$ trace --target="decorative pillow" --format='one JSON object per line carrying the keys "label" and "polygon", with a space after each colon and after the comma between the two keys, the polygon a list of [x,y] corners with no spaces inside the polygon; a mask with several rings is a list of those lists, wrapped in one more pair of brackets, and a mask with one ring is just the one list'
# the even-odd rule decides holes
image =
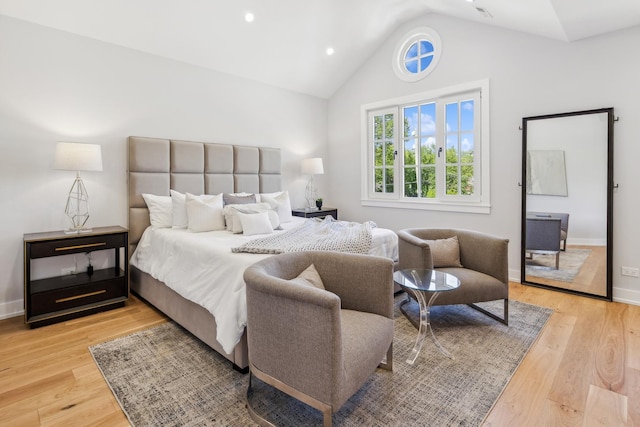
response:
{"label": "decorative pillow", "polygon": [[267,212],[273,230],[280,228],[280,221],[276,212],[271,209],[269,204],[265,203],[256,203],[251,204],[229,205],[225,206],[223,211],[227,230],[237,234],[243,232],[243,228],[238,216],[237,213],[240,212],[247,214],[261,212]]}
{"label": "decorative pillow", "polygon": [[325,288],[320,276],[315,267],[314,264],[312,264],[308,267],[295,278],[290,280],[290,282],[307,286],[315,287],[324,290]]}
{"label": "decorative pillow", "polygon": [[255,194],[249,193],[223,193],[223,201],[224,205],[235,204],[247,204],[256,203],[256,198]]}
{"label": "decorative pillow", "polygon": [[187,228],[188,224],[188,220],[186,208],[186,195],[174,190],[170,190],[171,197],[172,203],[172,228]]}
{"label": "decorative pillow", "polygon": [[425,240],[430,246],[434,268],[443,267],[462,267],[460,260],[459,244],[457,236],[446,239],[428,240]]}
{"label": "decorative pillow", "polygon": [[172,227],[172,201],[170,196],[161,196],[149,194],[142,194],[143,197],[149,210],[150,220],[152,226],[159,228],[168,228]]}
{"label": "decorative pillow", "polygon": [[186,192],[186,199],[185,203],[186,207],[188,222],[188,229],[195,232],[199,232],[221,230],[225,229],[223,210],[223,203],[222,194],[216,195],[206,195],[196,196]]}
{"label": "decorative pillow", "polygon": [[237,215],[241,223],[243,234],[248,236],[258,234],[268,234],[274,232],[267,212],[263,211],[264,212],[248,213],[237,212]]}
{"label": "decorative pillow", "polygon": [[267,203],[277,212],[281,222],[283,223],[292,221],[292,210],[288,191],[283,191],[283,192],[267,194],[261,194],[259,199],[263,202]]}

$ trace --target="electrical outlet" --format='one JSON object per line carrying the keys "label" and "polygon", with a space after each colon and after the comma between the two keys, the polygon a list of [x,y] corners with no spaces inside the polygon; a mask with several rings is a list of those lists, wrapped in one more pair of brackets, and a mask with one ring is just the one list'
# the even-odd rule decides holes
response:
{"label": "electrical outlet", "polygon": [[631,267],[627,267],[623,266],[621,268],[621,274],[625,276],[636,277],[640,277],[640,269]]}
{"label": "electrical outlet", "polygon": [[62,275],[72,275],[76,273],[74,267],[69,267],[65,268],[62,268]]}

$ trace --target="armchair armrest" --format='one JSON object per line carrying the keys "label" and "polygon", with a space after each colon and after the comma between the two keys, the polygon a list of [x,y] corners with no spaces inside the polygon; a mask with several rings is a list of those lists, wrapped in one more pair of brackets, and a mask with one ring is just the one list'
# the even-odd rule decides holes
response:
{"label": "armchair armrest", "polygon": [[399,263],[399,269],[415,268],[428,269],[433,269],[433,262],[430,247],[424,239],[430,239],[426,236],[421,236],[423,230],[417,229],[401,230],[397,231],[398,239]]}
{"label": "armchair armrest", "polygon": [[393,272],[394,264],[391,259],[381,257],[327,252],[314,255],[314,264],[323,281],[325,289],[338,295],[342,303],[342,308],[376,314],[393,319]]}
{"label": "armchair armrest", "polygon": [[461,264],[466,268],[481,272],[496,278],[501,282],[506,284],[509,280],[508,269],[508,244],[509,240],[504,238],[469,230],[457,230],[460,247]]}

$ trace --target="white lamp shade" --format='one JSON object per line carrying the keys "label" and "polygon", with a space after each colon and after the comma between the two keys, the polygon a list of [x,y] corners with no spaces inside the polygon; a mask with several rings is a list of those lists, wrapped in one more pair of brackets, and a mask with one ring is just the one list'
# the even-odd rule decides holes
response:
{"label": "white lamp shade", "polygon": [[322,158],[310,158],[306,159],[302,159],[301,170],[303,174],[313,175],[318,174],[323,174],[324,172],[323,167],[323,163]]}
{"label": "white lamp shade", "polygon": [[80,171],[103,171],[102,163],[101,146],[97,144],[76,143],[64,142],[58,142],[56,148],[54,164],[54,169]]}

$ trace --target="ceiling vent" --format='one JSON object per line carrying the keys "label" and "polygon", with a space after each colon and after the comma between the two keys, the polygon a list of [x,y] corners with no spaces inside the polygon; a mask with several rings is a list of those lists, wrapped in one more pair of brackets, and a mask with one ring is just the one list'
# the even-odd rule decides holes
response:
{"label": "ceiling vent", "polygon": [[476,6],[475,9],[482,15],[486,18],[493,18],[493,17],[489,11],[485,8],[480,7]]}

